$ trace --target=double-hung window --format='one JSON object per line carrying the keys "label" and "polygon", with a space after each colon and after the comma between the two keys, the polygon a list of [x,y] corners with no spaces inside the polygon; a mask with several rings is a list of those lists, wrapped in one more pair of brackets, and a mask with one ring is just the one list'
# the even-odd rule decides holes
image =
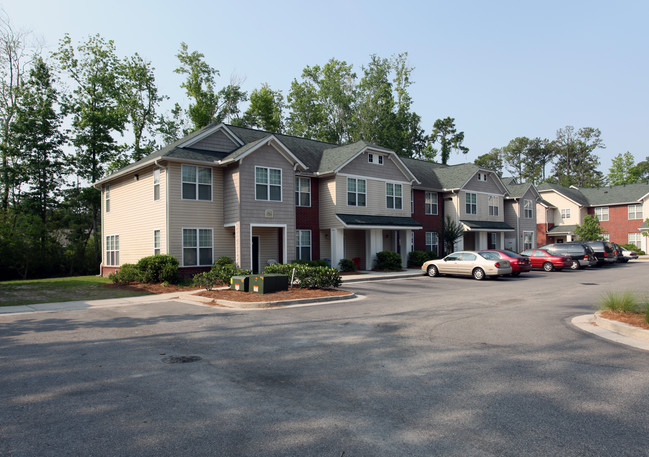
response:
{"label": "double-hung window", "polygon": [[531,200],[526,200],[528,199],[524,200],[524,218],[528,219],[532,219],[533,217],[533,201]]}
{"label": "double-hung window", "polygon": [[161,231],[158,229],[153,231],[153,243],[154,247],[153,251],[154,255],[158,255],[161,254]]}
{"label": "double-hung window", "polygon": [[106,185],[105,188],[105,211],[106,213],[110,212],[110,185]]}
{"label": "double-hung window", "polygon": [[636,233],[628,233],[628,243],[631,244],[635,245],[638,250],[641,246],[642,234],[638,232]]}
{"label": "double-hung window", "polygon": [[211,266],[213,262],[213,241],[212,229],[208,228],[183,228],[183,266]]}
{"label": "double-hung window", "polygon": [[532,249],[533,247],[533,237],[534,233],[529,231],[525,231],[524,233],[523,231],[523,249]]}
{"label": "double-hung window", "polygon": [[438,196],[437,192],[425,192],[425,214],[430,215],[438,215]]}
{"label": "double-hung window", "polygon": [[347,202],[348,206],[366,207],[366,180],[362,179],[351,178],[347,178]]}
{"label": "double-hung window", "polygon": [[473,215],[477,214],[477,194],[473,193],[468,193],[468,191],[465,195],[465,206],[466,214]]}
{"label": "double-hung window", "polygon": [[311,230],[296,230],[296,259],[305,260],[311,260],[311,248],[312,244],[311,239]]}
{"label": "double-hung window", "polygon": [[255,167],[255,196],[256,200],[276,201],[281,202],[282,200],[282,170],[277,168]]}
{"label": "double-hung window", "polygon": [[311,179],[306,177],[296,177],[295,184],[296,185],[295,192],[296,206],[311,207]]}
{"label": "double-hung window", "polygon": [[628,205],[628,218],[629,220],[634,219],[643,219],[643,211],[642,206],[643,205],[639,204]]}
{"label": "double-hung window", "polygon": [[595,215],[598,219],[600,221],[609,221],[609,207],[596,207],[594,211]]}
{"label": "double-hung window", "polygon": [[499,201],[498,196],[489,196],[488,199],[488,215],[491,216],[498,216],[499,214]]}
{"label": "double-hung window", "polygon": [[156,201],[160,200],[160,169],[154,169],[153,174],[153,197],[154,201]]}
{"label": "double-hung window", "polygon": [[562,220],[571,218],[570,217],[570,208],[565,208],[567,209],[561,209],[561,218]]}
{"label": "double-hung window", "polygon": [[436,255],[438,254],[438,234],[435,232],[426,232],[425,236],[426,238],[426,250],[431,252]]}
{"label": "double-hung window", "polygon": [[119,255],[119,235],[110,235],[106,237],[106,253],[105,258],[107,266],[120,266]]}
{"label": "double-hung window", "polygon": [[388,209],[402,209],[402,199],[403,201],[402,192],[402,184],[386,183],[386,205]]}
{"label": "double-hung window", "polygon": [[212,201],[212,168],[182,165],[182,199],[187,200],[197,200]]}

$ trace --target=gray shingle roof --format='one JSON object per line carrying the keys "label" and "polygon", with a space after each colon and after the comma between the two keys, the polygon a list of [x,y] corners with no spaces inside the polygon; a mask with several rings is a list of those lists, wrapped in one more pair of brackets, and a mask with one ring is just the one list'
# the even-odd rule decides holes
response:
{"label": "gray shingle roof", "polygon": [[590,206],[587,200],[579,190],[572,188],[567,188],[557,184],[549,183],[545,182],[540,184],[537,188],[538,188],[539,193],[543,194],[543,192],[548,191],[554,191],[558,193],[563,195],[569,199],[572,200],[582,206]]}
{"label": "gray shingle roof", "polygon": [[598,206],[633,203],[638,201],[649,193],[649,184],[645,183],[640,183],[597,188],[567,188],[557,184],[543,183],[538,186],[539,192],[554,190],[555,191],[578,203],[583,206]]}
{"label": "gray shingle roof", "polygon": [[422,225],[410,217],[382,216],[361,215],[339,214],[335,214],[346,226],[361,226],[365,227],[370,226],[384,227],[388,226],[395,227],[421,227]]}
{"label": "gray shingle roof", "polygon": [[504,222],[494,221],[479,221],[459,220],[464,224],[471,229],[476,230],[491,230],[512,231],[515,229]]}
{"label": "gray shingle roof", "polygon": [[433,162],[409,158],[401,158],[404,163],[412,172],[421,184],[414,187],[423,188],[434,190],[442,190],[443,187],[439,180],[436,170],[442,168],[446,168],[446,166]]}
{"label": "gray shingle roof", "polygon": [[577,225],[560,225],[552,227],[549,231],[548,229],[548,234],[558,235],[559,234],[574,234],[574,230],[577,228]]}

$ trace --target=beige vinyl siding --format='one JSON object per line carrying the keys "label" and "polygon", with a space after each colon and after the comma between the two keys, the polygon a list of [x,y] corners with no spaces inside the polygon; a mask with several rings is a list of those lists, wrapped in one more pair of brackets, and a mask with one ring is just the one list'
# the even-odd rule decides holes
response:
{"label": "beige vinyl siding", "polygon": [[[380,216],[411,217],[411,183],[400,181],[389,181],[377,180],[370,178],[364,178],[360,176],[355,176],[337,175],[335,180],[336,192],[336,199],[339,203],[335,209],[336,213],[343,214],[373,215]],[[366,197],[367,206],[363,207],[359,206],[349,206],[347,203],[347,177],[366,180]],[[402,188],[402,207],[400,210],[387,208],[386,201],[386,182],[401,184]]]}
{"label": "beige vinyl siding", "polygon": [[336,207],[338,202],[346,205],[346,195],[344,196],[344,200],[340,200],[336,195],[337,182],[336,178],[323,178],[319,180],[319,213],[320,227],[323,229],[340,228],[344,225],[336,218],[335,214],[341,209]]}
{"label": "beige vinyl siding", "polygon": [[137,180],[134,174],[129,174],[117,180],[110,182],[110,211],[106,214],[104,204],[104,191],[102,191],[102,258],[105,265],[105,235],[119,235],[120,264],[129,263],[135,263],[143,257],[154,255],[153,230],[160,229],[161,243],[161,253],[166,253],[166,248],[167,239],[165,213],[166,207],[166,174],[163,168],[160,174],[160,200],[154,201],[153,180],[153,167],[143,170],[139,170]]}
{"label": "beige vinyl siding", "polygon": [[170,254],[176,257],[182,265],[182,228],[213,228],[213,256],[214,260],[222,256],[227,256],[233,258],[235,253],[231,229],[224,228],[223,211],[223,172],[221,168],[212,167],[212,201],[188,200],[181,200],[181,164],[172,163],[168,165],[169,175],[169,206]]}
{"label": "beige vinyl siding", "polygon": [[384,155],[383,164],[380,165],[368,162],[368,153],[372,153],[376,157],[379,153],[368,151],[361,154],[354,159],[340,170],[338,173],[362,176],[397,181],[403,181],[408,179],[395,163],[388,155]]}
{"label": "beige vinyl siding", "polygon": [[463,188],[463,190],[469,191],[491,193],[502,194],[503,190],[499,186],[497,183],[496,178],[493,174],[487,172],[487,181],[478,181],[478,174],[476,173],[466,184]]}
{"label": "beige vinyl siding", "polygon": [[240,219],[240,175],[238,165],[233,165],[223,171],[224,179],[224,199],[223,203],[224,207],[224,222],[226,225],[231,224],[236,224]]}
{"label": "beige vinyl siding", "polygon": [[[320,259],[331,259],[331,252],[330,231],[328,230],[320,230],[319,234],[320,240]],[[337,265],[330,265],[333,267],[337,267]]]}
{"label": "beige vinyl siding", "polygon": [[[555,225],[577,225],[581,223],[583,217],[580,208],[580,206],[555,192],[542,193],[542,198],[556,207],[553,220],[547,222],[552,223]],[[561,218],[561,209],[570,209],[570,218],[564,219]],[[584,216],[587,212],[584,208],[583,212]]]}
{"label": "beige vinyl siding", "polygon": [[[279,234],[278,228],[272,227],[253,227],[253,236],[259,236],[260,242],[259,249],[260,271],[263,271],[264,267],[266,266],[269,259],[277,260],[280,258],[278,238]],[[292,252],[288,252],[289,260],[294,260],[295,256],[295,247]]]}
{"label": "beige vinyl siding", "polygon": [[444,216],[445,220],[447,216],[451,218],[451,220],[456,221],[460,219],[458,212],[458,194],[450,193],[443,194]]}
{"label": "beige vinyl siding", "polygon": [[233,151],[239,147],[239,145],[232,141],[223,131],[220,130],[190,146],[192,148],[220,152],[229,152]]}
{"label": "beige vinyl siding", "polygon": [[[464,220],[487,221],[504,221],[504,212],[503,197],[502,193],[498,194],[497,193],[491,194],[472,192],[463,190],[459,192],[460,197],[459,201],[460,211],[460,219]],[[466,214],[466,196],[467,192],[476,194],[477,198],[477,214]],[[488,208],[489,198],[490,195],[494,195],[498,197],[499,207],[499,216],[489,216]]]}

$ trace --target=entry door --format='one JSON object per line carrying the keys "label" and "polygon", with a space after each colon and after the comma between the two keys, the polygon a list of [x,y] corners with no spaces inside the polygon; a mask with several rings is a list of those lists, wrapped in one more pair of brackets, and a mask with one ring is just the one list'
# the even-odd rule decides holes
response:
{"label": "entry door", "polygon": [[253,236],[252,239],[252,270],[254,274],[258,274],[259,272],[259,244],[260,240],[259,236]]}

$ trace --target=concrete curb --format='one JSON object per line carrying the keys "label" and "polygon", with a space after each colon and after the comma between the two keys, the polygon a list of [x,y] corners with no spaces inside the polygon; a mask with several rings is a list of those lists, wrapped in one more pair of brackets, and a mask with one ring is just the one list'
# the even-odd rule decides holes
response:
{"label": "concrete curb", "polygon": [[343,284],[348,283],[379,280],[398,279],[415,277],[424,276],[424,272],[418,271],[420,272],[394,273],[395,274],[387,273],[370,273],[361,275],[353,276],[342,276],[343,280]]}
{"label": "concrete curb", "polygon": [[245,302],[241,302],[218,299],[215,299],[198,295],[189,295],[183,298],[193,301],[197,301],[207,305],[218,305],[230,308],[235,308],[244,309],[285,307],[294,305],[308,304],[335,301],[348,300],[357,298],[356,294],[351,293],[347,295],[342,295],[311,298],[273,301]]}
{"label": "concrete curb", "polygon": [[[582,330],[608,340],[640,349],[649,351],[649,330],[640,329],[621,322],[605,319],[598,315],[599,313],[577,316],[571,320],[572,325]],[[629,328],[634,331],[628,332]]]}

